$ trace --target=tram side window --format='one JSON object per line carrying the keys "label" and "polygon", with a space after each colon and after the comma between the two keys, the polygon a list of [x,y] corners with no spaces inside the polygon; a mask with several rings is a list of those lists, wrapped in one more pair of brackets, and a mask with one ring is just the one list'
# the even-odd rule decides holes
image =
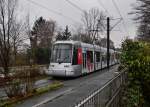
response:
{"label": "tram side window", "polygon": [[86,68],[86,53],[81,54],[83,55],[83,68]]}
{"label": "tram side window", "polygon": [[90,59],[90,62],[93,63],[93,52],[91,51],[87,51],[87,58]]}
{"label": "tram side window", "polygon": [[96,62],[100,62],[100,52],[96,52]]}
{"label": "tram side window", "polygon": [[78,50],[74,48],[73,53],[73,58],[72,65],[77,65],[78,63]]}
{"label": "tram side window", "polygon": [[102,57],[102,62],[106,61],[105,60],[104,54]]}
{"label": "tram side window", "polygon": [[92,64],[93,62],[93,53],[94,52],[90,51],[90,58]]}
{"label": "tram side window", "polygon": [[104,58],[104,62],[106,65],[107,61],[107,55],[105,55]]}

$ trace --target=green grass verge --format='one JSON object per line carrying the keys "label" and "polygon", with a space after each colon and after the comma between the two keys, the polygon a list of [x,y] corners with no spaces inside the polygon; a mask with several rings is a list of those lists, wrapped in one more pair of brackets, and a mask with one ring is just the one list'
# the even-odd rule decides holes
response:
{"label": "green grass verge", "polygon": [[36,89],[36,93],[37,95],[40,94],[50,91],[56,90],[63,86],[63,83],[59,82],[54,82],[54,83],[45,87],[40,88]]}
{"label": "green grass verge", "polygon": [[56,90],[62,87],[63,87],[63,83],[58,81],[55,81],[55,82],[44,87],[36,89],[31,93],[30,93],[23,97],[19,98],[14,98],[6,100],[0,100],[0,107],[15,107],[13,105],[17,104],[15,103],[20,103],[22,101],[32,97],[38,95],[48,92]]}

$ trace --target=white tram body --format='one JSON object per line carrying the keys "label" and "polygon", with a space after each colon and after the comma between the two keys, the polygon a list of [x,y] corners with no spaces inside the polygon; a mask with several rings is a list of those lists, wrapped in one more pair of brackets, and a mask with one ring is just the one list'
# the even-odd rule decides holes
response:
{"label": "white tram body", "polygon": [[[96,45],[88,44],[77,41],[58,41],[54,43],[52,48],[51,59],[48,71],[46,73],[49,75],[53,76],[70,77],[76,77],[85,74],[93,72],[97,70],[99,70],[106,67],[107,65],[107,49]],[[110,65],[113,65],[117,63],[118,61],[118,59],[116,57],[116,53],[114,50],[110,49]]]}

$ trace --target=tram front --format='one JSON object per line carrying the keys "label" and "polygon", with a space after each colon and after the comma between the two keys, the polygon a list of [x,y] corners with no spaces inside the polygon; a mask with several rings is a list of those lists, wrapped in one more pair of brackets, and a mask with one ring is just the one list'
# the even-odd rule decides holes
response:
{"label": "tram front", "polygon": [[57,76],[73,76],[74,74],[73,69],[71,65],[72,61],[72,51],[73,45],[71,43],[67,43],[61,42],[63,43],[59,42],[56,42],[53,46],[52,52],[51,54],[51,58],[48,72],[47,73],[48,75]]}

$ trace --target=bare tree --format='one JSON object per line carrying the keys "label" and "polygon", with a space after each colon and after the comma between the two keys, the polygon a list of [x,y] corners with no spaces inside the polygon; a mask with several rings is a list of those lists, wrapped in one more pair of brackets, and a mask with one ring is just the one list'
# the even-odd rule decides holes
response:
{"label": "bare tree", "polygon": [[99,11],[99,9],[95,8],[90,9],[88,12],[86,10],[83,14],[83,15],[82,19],[84,27],[85,27],[85,31],[88,38],[92,40],[92,43],[96,38],[97,30],[102,31],[104,30],[104,21],[106,20],[104,20],[106,16],[105,15],[103,12]]}
{"label": "bare tree", "polygon": [[22,48],[24,44],[24,40],[25,42],[28,38],[29,39],[27,35],[25,33],[27,29],[26,30],[26,25],[25,24],[27,23],[22,21],[18,22],[14,21],[12,27],[12,33],[11,31],[12,35],[12,42],[13,43],[12,46],[13,44],[12,49],[13,54],[12,52],[13,60],[14,67],[15,66],[17,58],[16,60],[17,57],[17,53],[18,55],[19,48]]}
{"label": "bare tree", "polygon": [[18,1],[16,0],[0,0],[0,62],[3,69],[2,71],[1,69],[1,73],[4,74],[5,77],[8,77],[9,71],[9,67],[13,65],[15,65],[16,57],[18,49],[18,47],[22,45],[23,41],[26,39],[24,35],[23,37],[24,24],[23,23],[18,21],[17,19],[17,15],[16,13],[17,9],[17,5]]}
{"label": "bare tree", "polygon": [[9,72],[9,68],[8,67],[10,66],[11,60],[11,54],[12,48],[11,48],[13,44],[11,43],[13,43],[12,39],[14,35],[13,34],[14,30],[13,28],[15,16],[15,12],[17,3],[17,0],[0,0],[0,59],[2,66],[4,70],[2,70],[2,74],[3,73],[5,77],[7,77]]}
{"label": "bare tree", "polygon": [[[96,41],[96,44],[101,46],[107,48],[107,38],[101,38],[101,40]],[[110,41],[110,49],[114,49],[115,48],[114,43],[111,39]]]}
{"label": "bare tree", "polygon": [[81,35],[82,36],[84,34],[84,30],[82,24],[77,23],[77,24],[74,25],[73,33],[72,34],[71,39],[74,40],[78,41],[82,41]]}
{"label": "bare tree", "polygon": [[75,30],[74,33],[71,38],[73,40],[81,41],[87,43],[91,43],[92,45],[93,41],[91,37],[91,35],[90,37],[84,29],[82,25],[78,25],[80,26],[75,26]]}

